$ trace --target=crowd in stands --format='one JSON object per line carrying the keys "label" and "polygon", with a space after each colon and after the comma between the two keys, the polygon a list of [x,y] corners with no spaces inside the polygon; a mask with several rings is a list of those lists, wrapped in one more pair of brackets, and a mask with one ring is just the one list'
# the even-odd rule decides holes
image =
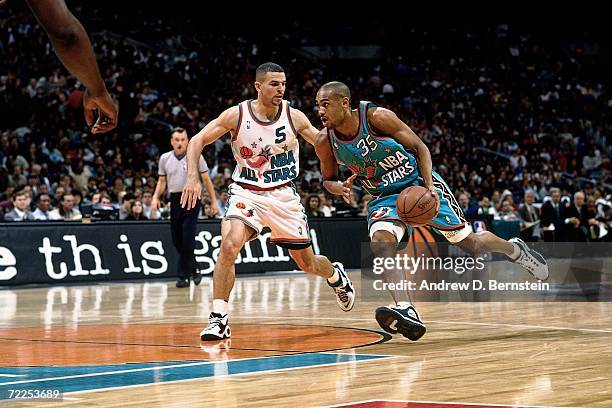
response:
{"label": "crowd in stands", "polygon": [[[75,11],[89,31],[103,76],[120,106],[120,125],[112,132],[94,136],[86,130],[82,113],[83,87],[61,67],[44,34],[29,12],[17,6],[0,10],[0,221],[105,219],[140,220],[169,218],[168,207],[152,213],[150,205],[157,178],[157,165],[160,154],[169,150],[170,129],[181,125],[193,134],[226,108],[256,96],[253,86],[255,66],[270,59],[284,66],[288,80],[286,98],[321,128],[313,98],[320,84],[337,79],[351,86],[354,102],[364,98],[395,111],[429,146],[436,171],[448,182],[468,217],[488,215],[500,220],[520,220],[524,237],[533,240],[608,240],[612,236],[610,152],[612,105],[609,50],[587,35],[576,31],[571,38],[560,38],[508,25],[424,28],[377,25],[364,37],[343,38],[348,27],[337,26],[336,41],[379,45],[377,56],[366,60],[316,59],[299,52],[301,46],[326,43],[304,23],[296,23],[288,33],[236,32],[230,35],[218,30],[199,30],[189,17],[143,11],[124,17],[110,11],[76,7]],[[369,197],[356,186],[349,205],[322,190],[322,177],[313,147],[304,142],[301,147],[301,171],[295,183],[309,217],[366,216]],[[215,186],[222,217],[234,163],[227,136],[205,149],[204,154]],[[210,218],[210,201],[205,196],[201,218]]]}

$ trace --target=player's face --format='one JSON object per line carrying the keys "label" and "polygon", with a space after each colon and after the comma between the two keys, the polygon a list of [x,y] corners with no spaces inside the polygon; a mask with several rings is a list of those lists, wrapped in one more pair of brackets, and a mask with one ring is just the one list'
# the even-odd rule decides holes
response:
{"label": "player's face", "polygon": [[264,78],[261,82],[257,81],[255,83],[256,90],[258,91],[258,98],[267,104],[271,104],[277,106],[281,104],[286,88],[286,78],[285,73],[279,72],[267,72]]}
{"label": "player's face", "polygon": [[188,140],[186,132],[174,132],[172,136],[171,143],[176,155],[181,156],[185,154],[188,144]]}
{"label": "player's face", "polygon": [[316,100],[319,115],[324,126],[329,129],[334,129],[341,125],[345,118],[345,109],[348,109],[348,99],[330,95],[330,92],[323,90],[317,93]]}

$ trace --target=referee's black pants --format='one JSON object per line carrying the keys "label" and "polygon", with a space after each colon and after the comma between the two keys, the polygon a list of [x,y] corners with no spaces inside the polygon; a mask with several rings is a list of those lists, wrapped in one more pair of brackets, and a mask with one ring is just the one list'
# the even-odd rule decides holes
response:
{"label": "referee's black pants", "polygon": [[197,219],[202,204],[198,201],[195,207],[189,210],[181,207],[180,202],[181,193],[171,193],[170,197],[171,209],[171,228],[173,244],[178,252],[179,256],[177,266],[178,277],[186,279],[191,276],[191,274],[196,272],[196,264],[194,251],[195,247],[195,239]]}

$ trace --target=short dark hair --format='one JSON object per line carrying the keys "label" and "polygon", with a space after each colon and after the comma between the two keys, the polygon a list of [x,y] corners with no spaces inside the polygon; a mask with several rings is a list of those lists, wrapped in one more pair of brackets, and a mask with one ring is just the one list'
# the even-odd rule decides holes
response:
{"label": "short dark hair", "polygon": [[267,62],[258,66],[256,70],[256,80],[264,79],[263,78],[267,72],[278,72],[282,73],[285,72],[283,68],[279,65],[275,63],[271,62]]}
{"label": "short dark hair", "polygon": [[29,192],[25,190],[19,190],[21,191],[14,192],[12,195],[12,201],[14,201],[18,198],[16,197],[25,196],[29,198],[31,197],[31,196]]}
{"label": "short dark hair", "polygon": [[177,127],[173,128],[170,134],[171,138],[174,134],[175,133],[183,133],[183,132],[187,133],[186,129],[185,129],[181,127]]}
{"label": "short dark hair", "polygon": [[330,92],[331,96],[339,96],[340,98],[347,97],[350,101],[351,93],[349,87],[345,84],[341,82],[337,81],[333,81],[325,84],[319,90],[325,90]]}

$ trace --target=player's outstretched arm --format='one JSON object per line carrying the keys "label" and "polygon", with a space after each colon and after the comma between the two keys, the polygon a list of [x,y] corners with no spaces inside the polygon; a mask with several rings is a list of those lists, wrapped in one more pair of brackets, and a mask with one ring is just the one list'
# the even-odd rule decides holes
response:
{"label": "player's outstretched arm", "polygon": [[293,123],[298,134],[302,136],[309,144],[315,145],[316,140],[319,130],[312,125],[310,121],[304,113],[297,109],[290,108],[290,112]]}
{"label": "player's outstretched arm", "polygon": [[189,140],[187,151],[187,181],[183,189],[180,202],[182,207],[189,209],[194,208],[198,200],[201,199],[201,183],[199,177],[199,171],[198,164],[200,156],[204,147],[212,143],[227,133],[236,129],[239,113],[239,107],[235,106],[226,110],[218,117],[210,122],[193,137]]}
{"label": "player's outstretched arm", "polygon": [[349,203],[350,199],[350,192],[356,175],[354,174],[343,182],[338,180],[338,164],[333,153],[329,140],[329,137],[325,128],[314,137],[314,143],[315,151],[321,163],[321,170],[323,177],[323,187],[332,194],[337,195],[342,195],[345,202]]}
{"label": "player's outstretched arm", "polygon": [[[39,22],[46,32],[58,57],[66,68],[86,86],[84,100],[85,118],[89,127],[93,125],[92,133],[106,132],[116,127],[118,112],[117,107],[107,90],[99,70],[91,42],[83,26],[70,11],[63,0],[26,0],[29,6]],[[98,111],[98,120],[94,123],[94,111]]]}

